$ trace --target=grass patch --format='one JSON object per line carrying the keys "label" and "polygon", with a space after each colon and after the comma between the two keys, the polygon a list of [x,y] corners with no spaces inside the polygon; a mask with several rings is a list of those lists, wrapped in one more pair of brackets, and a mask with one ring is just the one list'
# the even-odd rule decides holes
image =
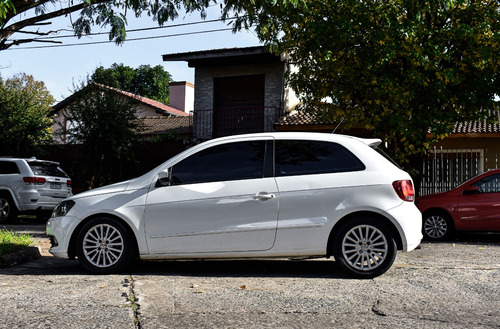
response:
{"label": "grass patch", "polygon": [[35,243],[32,237],[28,234],[18,234],[8,230],[0,229],[0,256],[26,248]]}

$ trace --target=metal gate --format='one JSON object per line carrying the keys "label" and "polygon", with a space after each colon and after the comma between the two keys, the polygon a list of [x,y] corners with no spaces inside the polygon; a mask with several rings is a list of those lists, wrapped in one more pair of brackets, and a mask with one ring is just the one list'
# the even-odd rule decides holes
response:
{"label": "metal gate", "polygon": [[447,191],[454,188],[473,177],[488,170],[498,168],[498,149],[446,149],[434,147],[424,161],[423,171],[420,188],[419,195],[423,195],[440,192]]}

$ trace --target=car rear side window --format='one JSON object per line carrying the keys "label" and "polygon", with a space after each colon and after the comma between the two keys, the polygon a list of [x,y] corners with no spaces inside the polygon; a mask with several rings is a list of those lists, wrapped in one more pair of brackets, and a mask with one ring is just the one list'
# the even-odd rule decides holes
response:
{"label": "car rear side window", "polygon": [[249,179],[264,178],[264,168],[266,149],[266,140],[258,141],[238,142],[219,145],[203,150],[183,160],[174,166],[172,170],[172,185],[188,184]]}
{"label": "car rear side window", "polygon": [[276,142],[276,176],[284,176],[305,175],[344,172],[365,170],[365,166],[357,157],[344,147],[336,143],[320,141],[296,140],[280,140]]}
{"label": "car rear side window", "polygon": [[20,172],[18,167],[16,163],[15,162],[7,161],[0,161],[0,174],[19,174]]}
{"label": "car rear side window", "polygon": [[45,176],[62,177],[68,178],[69,176],[59,167],[55,164],[46,163],[42,162],[28,162],[28,164],[35,175]]}

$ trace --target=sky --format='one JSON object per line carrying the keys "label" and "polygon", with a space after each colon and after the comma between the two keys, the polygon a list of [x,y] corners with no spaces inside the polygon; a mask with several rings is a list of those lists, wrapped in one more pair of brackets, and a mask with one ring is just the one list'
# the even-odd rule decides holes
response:
{"label": "sky", "polygon": [[[82,45],[90,42],[109,41],[107,34],[97,36],[83,37],[79,39],[73,37],[60,39],[64,46],[50,47],[55,44],[43,43],[30,43],[20,46],[14,46],[9,50],[0,51],[0,75],[5,79],[19,73],[25,73],[33,76],[36,80],[44,82],[54,98],[58,102],[71,95],[74,87],[79,85],[100,66],[107,68],[116,63],[136,68],[141,65],[161,66],[172,75],[172,81],[186,81],[194,83],[194,69],[188,67],[187,62],[163,62],[162,54],[179,53],[215,49],[257,46],[261,44],[253,31],[244,31],[233,34],[230,30],[215,32],[192,34],[197,32],[230,29],[226,22],[208,22],[219,18],[220,10],[216,5],[208,10],[208,16],[205,21],[201,19],[199,13],[187,14],[181,13],[177,19],[165,24],[165,28],[147,31],[126,33],[128,39],[151,37],[160,37],[154,39],[135,41],[127,41],[121,46],[109,43],[90,45]],[[139,18],[129,14],[127,30],[154,27],[159,26],[152,18],[145,15]],[[57,35],[72,35],[69,17],[60,17],[53,20],[52,26],[39,28],[46,30],[66,29]],[[93,28],[92,32],[109,32],[106,28],[101,29],[97,26]],[[24,37],[21,35],[14,35],[12,39]],[[204,22],[200,24],[184,25],[197,22]],[[29,47],[45,47],[37,49],[29,49]],[[80,44],[74,47],[69,44]]]}

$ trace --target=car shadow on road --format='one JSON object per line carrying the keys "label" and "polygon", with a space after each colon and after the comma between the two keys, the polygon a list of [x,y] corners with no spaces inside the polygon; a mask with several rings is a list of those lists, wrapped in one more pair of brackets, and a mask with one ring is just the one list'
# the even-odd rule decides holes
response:
{"label": "car shadow on road", "polygon": [[448,244],[453,243],[460,243],[472,245],[500,245],[500,232],[457,232],[454,237],[448,240],[444,241],[439,241],[423,240],[423,242]]}
{"label": "car shadow on road", "polygon": [[209,260],[187,261],[138,261],[132,274],[137,275],[185,276],[208,277],[286,277],[309,278],[331,278],[342,279],[349,278],[332,259],[300,260],[278,259],[266,259],[264,260]]}
{"label": "car shadow on road", "polygon": [[[270,260],[210,260],[176,261],[135,261],[128,270],[116,275],[159,276],[183,276],[206,277],[280,277],[350,279],[332,259],[301,260],[272,259]],[[49,256],[43,256],[36,260],[8,268],[0,268],[0,275],[44,275],[48,276],[59,275],[93,275],[81,267],[77,260],[62,259]]]}

